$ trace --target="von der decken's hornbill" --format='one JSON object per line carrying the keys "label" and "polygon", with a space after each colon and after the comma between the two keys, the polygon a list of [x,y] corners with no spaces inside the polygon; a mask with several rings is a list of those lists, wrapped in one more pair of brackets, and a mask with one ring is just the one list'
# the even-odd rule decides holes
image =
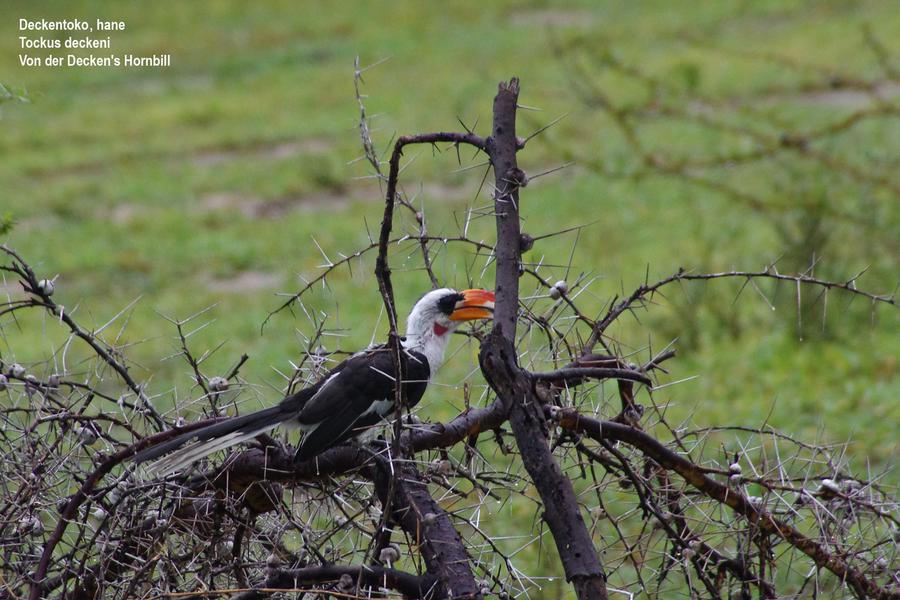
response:
{"label": "von der decken's hornbill", "polygon": [[[236,417],[184,434],[140,452],[134,457],[138,463],[173,453],[150,466],[151,473],[167,473],[177,471],[212,453],[251,439],[281,424],[298,426],[304,433],[297,451],[297,459],[308,459],[363,432],[395,413],[395,369],[390,347],[386,344],[371,347],[355,354],[336,366],[316,383],[284,399],[276,406],[250,414]],[[445,288],[428,292],[414,306],[408,317],[406,335],[401,342],[401,357],[405,398],[411,407],[420,401],[429,382],[442,363],[451,333],[464,321],[489,318],[493,315],[494,293],[473,288],[460,292]]]}

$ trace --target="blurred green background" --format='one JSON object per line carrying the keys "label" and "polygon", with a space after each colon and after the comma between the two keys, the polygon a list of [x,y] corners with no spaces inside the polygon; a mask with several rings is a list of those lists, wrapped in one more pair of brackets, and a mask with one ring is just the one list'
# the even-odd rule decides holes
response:
{"label": "blurred green background", "polygon": [[[363,74],[375,142],[383,152],[395,134],[460,129],[458,118],[484,135],[497,82],[515,75],[522,79],[522,103],[541,111],[521,111],[520,136],[566,114],[566,118],[530,143],[519,159],[531,175],[573,160],[574,166],[535,180],[523,194],[524,228],[535,236],[591,222],[577,237],[571,234],[543,239],[529,255],[550,281],[583,273],[596,280],[580,298],[586,313],[595,315],[615,296],[684,267],[696,272],[761,268],[778,258],[781,272],[801,271],[817,260],[815,275],[843,281],[867,268],[858,287],[891,294],[898,280],[900,173],[900,13],[895,2],[578,2],[334,3],[330,2],[42,3],[6,0],[0,10],[0,83],[28,100],[0,104],[0,214],[16,223],[0,240],[18,249],[45,276],[59,275],[57,296],[86,326],[99,327],[140,296],[120,341],[163,407],[197,396],[186,364],[162,358],[178,350],[173,329],[159,314],[181,319],[215,303],[202,320],[216,320],[189,340],[197,355],[226,342],[203,366],[209,376],[223,372],[247,351],[242,376],[258,390],[252,402],[274,402],[291,361],[300,360],[313,327],[302,311],[280,313],[260,332],[264,317],[326,261],[313,239],[332,260],[365,244],[381,219],[382,195],[361,157],[353,76],[355,56],[365,65],[390,59]],[[795,287],[762,284],[742,290],[740,280],[670,287],[638,321],[627,315],[613,332],[624,353],[661,347],[675,340],[680,356],[669,364],[671,381],[698,376],[656,394],[674,424],[688,418],[696,425],[769,425],[809,441],[845,443],[855,465],[894,484],[899,416],[897,310],[843,294],[804,289],[799,320]],[[30,69],[18,67],[18,17],[122,19],[128,29],[112,35],[115,53],[171,53],[172,67],[164,69]],[[431,234],[456,236],[469,210],[489,203],[478,189],[484,169],[460,171],[456,153],[421,148],[403,176],[406,193],[425,209]],[[309,311],[326,311],[343,337],[328,337],[325,347],[355,349],[386,330],[369,256],[310,296]],[[25,320],[22,327],[6,327],[0,347],[4,360],[45,361],[63,334],[51,320]],[[434,268],[447,285],[490,285],[491,271],[466,248],[442,251]],[[395,282],[402,307],[430,286],[413,244],[395,248]],[[431,419],[450,416],[463,402],[457,386],[433,389],[421,413]],[[457,384],[473,369],[476,347],[460,340],[461,349],[442,373],[441,383]],[[690,170],[672,163],[759,151],[761,158]],[[830,128],[800,153],[790,150],[790,136]],[[468,235],[491,241],[492,220],[473,219]],[[415,232],[409,215],[401,213],[395,231]]]}

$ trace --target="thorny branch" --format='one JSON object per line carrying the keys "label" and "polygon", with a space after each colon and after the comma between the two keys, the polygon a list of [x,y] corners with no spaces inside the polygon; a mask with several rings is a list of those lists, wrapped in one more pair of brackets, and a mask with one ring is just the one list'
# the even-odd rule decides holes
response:
{"label": "thorny branch", "polygon": [[52,298],[46,285],[42,285],[34,272],[15,251],[4,244],[0,244],[0,250],[13,259],[10,264],[0,266],[0,271],[5,271],[19,277],[25,292],[32,296],[28,301],[13,304],[12,309],[17,310],[32,306],[42,307],[52,316],[67,326],[71,333],[84,341],[118,374],[140,401],[143,408],[154,422],[159,431],[164,427],[164,422],[141,386],[133,379],[126,366],[114,356],[114,352],[107,348],[95,335],[79,326],[62,305],[58,305]]}
{"label": "thorny branch", "polygon": [[605,315],[593,324],[592,333],[582,352],[589,353],[610,325],[623,313],[645,305],[663,287],[681,281],[701,281],[728,278],[743,279],[745,287],[753,279],[770,279],[795,283],[799,291],[801,285],[813,286],[825,291],[836,289],[867,298],[874,303],[882,303],[897,306],[895,294],[877,295],[857,288],[856,282],[862,274],[857,275],[844,282],[829,281],[803,274],[794,275],[779,273],[774,263],[759,271],[734,271],[715,273],[689,273],[683,270],[654,283],[645,283],[638,287],[627,297],[617,303],[613,303]]}
{"label": "thorny branch", "polygon": [[737,512],[768,534],[777,536],[807,555],[819,566],[833,572],[841,581],[845,581],[860,598],[873,598],[882,599],[895,598],[896,594],[878,586],[862,572],[849,566],[846,562],[819,544],[805,536],[792,526],[775,518],[763,507],[740,490],[736,491],[709,478],[692,462],[669,449],[648,434],[618,423],[601,421],[580,415],[575,411],[567,410],[559,416],[560,425],[565,428],[587,433],[599,441],[610,440],[625,442],[635,447],[662,468],[676,472],[690,485]]}
{"label": "thorny branch", "polygon": [[516,112],[519,94],[519,80],[514,78],[507,83],[501,83],[494,101],[492,134],[488,150],[495,173],[495,207],[497,227],[496,304],[494,318],[494,331],[482,345],[480,359],[482,370],[487,380],[509,410],[509,418],[524,465],[544,504],[544,519],[550,528],[568,581],[572,582],[579,599],[603,599],[607,597],[605,572],[579,509],[574,488],[552,455],[540,417],[537,397],[525,373],[519,369],[514,348],[518,315],[520,266],[522,250],[519,220],[520,200],[519,189],[527,184],[527,177],[517,164]]}
{"label": "thorny branch", "polygon": [[[3,246],[12,263],[0,268],[22,280],[26,298],[9,297],[0,311],[15,326],[28,310],[49,311],[95,351],[97,363],[111,367],[140,404],[117,398],[101,369],[91,369],[84,380],[42,372],[42,366],[1,363],[0,452],[4,469],[0,514],[0,597],[210,597],[261,598],[281,590],[355,597],[396,592],[415,598],[514,596],[539,588],[541,581],[520,570],[517,555],[542,540],[543,525],[521,542],[486,517],[494,501],[502,507],[536,504],[540,522],[548,525],[565,572],[580,597],[605,597],[607,588],[665,598],[673,592],[711,598],[746,596],[753,585],[765,599],[805,590],[849,590],[860,597],[897,598],[900,585],[896,575],[897,502],[878,474],[856,477],[838,452],[763,428],[672,428],[661,408],[644,409],[636,399],[675,354],[671,347],[637,358],[592,353],[621,315],[649,304],[664,286],[679,281],[763,278],[865,297],[874,304],[897,306],[894,297],[857,290],[857,276],[843,282],[766,270],[695,274],[682,271],[655,283],[646,282],[595,319],[589,317],[577,286],[557,288],[543,263],[523,264],[522,251],[540,239],[519,232],[520,190],[529,182],[514,156],[525,144],[514,136],[518,82],[501,86],[491,136],[482,139],[471,131],[398,137],[391,153],[382,225],[378,240],[329,264],[282,306],[302,305],[303,295],[338,269],[377,249],[376,268],[395,352],[399,351],[396,310],[390,276],[389,246],[406,244],[419,252],[433,286],[439,283],[428,248],[463,245],[497,266],[496,329],[482,342],[480,363],[496,395],[483,393],[484,406],[471,405],[469,381],[463,387],[465,407],[449,421],[430,423],[398,414],[391,443],[339,446],[300,464],[280,441],[263,435],[252,447],[162,482],[141,481],[123,462],[139,449],[212,421],[203,421],[148,435],[128,415],[151,407],[144,388],[131,378],[120,353],[74,323],[18,254]],[[398,191],[403,148],[421,144],[468,144],[489,155],[495,170],[496,245],[470,238],[465,229],[453,236],[431,236],[420,219],[417,234],[391,239],[394,206],[413,207]],[[326,326],[318,321],[307,352],[316,356],[295,366],[287,385],[321,374],[317,361],[343,351],[318,351]],[[622,412],[591,399],[608,379],[616,380]],[[201,387],[206,379],[186,342],[189,335],[176,321],[182,353]],[[738,452],[713,447],[716,436],[743,433]],[[535,348],[517,323],[534,324],[545,339]],[[96,398],[120,404],[122,416],[107,414],[91,402]],[[380,175],[375,146],[363,131],[365,154]],[[532,279],[539,293],[519,297],[520,276]],[[243,355],[226,379],[233,379],[246,359]],[[672,581],[675,572],[685,576],[686,588]],[[208,394],[216,409],[220,394]],[[549,295],[553,310],[541,309]]]}
{"label": "thorny branch", "polygon": [[[378,252],[375,265],[375,274],[389,323],[389,339],[388,344],[391,349],[395,374],[395,395],[396,415],[395,421],[393,455],[397,456],[399,449],[399,435],[403,409],[406,404],[402,384],[405,375],[402,368],[400,335],[398,330],[397,313],[388,257],[388,246],[393,222],[394,206],[399,197],[397,191],[400,169],[400,161],[405,146],[417,144],[435,144],[441,142],[472,145],[483,150],[486,141],[472,133],[442,133],[400,136],[395,143],[390,159],[385,204],[378,243]],[[441,576],[442,590],[447,594],[453,595],[460,594],[464,597],[481,597],[468,565],[469,559],[457,535],[455,539],[442,540],[444,545],[432,550],[422,549],[427,561],[429,554],[436,563],[431,566],[442,570],[446,564],[454,565],[452,571]],[[384,514],[378,529],[379,535],[394,517],[394,500],[399,478],[403,476],[403,470],[398,470],[389,481],[385,489]],[[431,274],[427,246],[422,244],[423,255]],[[368,139],[363,129],[364,145],[369,155]],[[403,521],[412,518],[408,515],[395,515]],[[431,501],[425,489],[423,496]],[[380,174],[376,160],[373,165]],[[366,121],[364,112],[361,120]],[[376,538],[376,548],[380,547]],[[453,557],[445,559],[449,554]]]}

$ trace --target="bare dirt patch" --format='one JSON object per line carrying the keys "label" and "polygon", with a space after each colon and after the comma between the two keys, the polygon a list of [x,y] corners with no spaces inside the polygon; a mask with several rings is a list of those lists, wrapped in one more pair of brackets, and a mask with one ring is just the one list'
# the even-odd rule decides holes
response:
{"label": "bare dirt patch", "polygon": [[870,91],[855,89],[839,89],[810,93],[800,96],[801,100],[811,104],[844,108],[857,109],[864,108],[878,101],[884,101],[900,97],[900,82],[886,82],[876,86]]}
{"label": "bare dirt patch", "polygon": [[870,89],[866,89],[859,87],[837,87],[833,89],[799,90],[786,90],[767,94],[752,98],[735,98],[735,104],[762,103],[769,105],[780,103],[790,103],[855,110],[867,109],[879,102],[888,102],[900,97],[900,82],[887,81],[876,84]]}
{"label": "bare dirt patch", "polygon": [[270,200],[229,192],[222,192],[209,194],[200,198],[198,202],[190,207],[191,211],[197,213],[205,213],[229,210],[234,210],[251,219],[270,219],[277,218],[293,212],[313,210],[342,208],[348,204],[345,196],[335,194],[321,193],[297,196],[289,196]]}
{"label": "bare dirt patch", "polygon": [[261,271],[250,270],[240,272],[226,278],[210,278],[207,284],[208,290],[219,293],[230,293],[239,294],[278,289],[282,281],[282,274]]}
{"label": "bare dirt patch", "polygon": [[[203,195],[197,200],[186,203],[185,210],[190,214],[200,215],[218,212],[235,211],[250,219],[274,219],[293,212],[344,208],[348,203],[348,198],[341,195],[325,193],[315,193],[306,195],[292,196],[267,200],[259,197],[233,192],[222,191]],[[127,224],[135,219],[152,214],[152,207],[129,203],[121,203],[111,209],[102,211],[95,216],[99,219],[108,219],[114,223],[122,225]]]}
{"label": "bare dirt patch", "polygon": [[[355,179],[350,182],[351,191],[341,194],[325,191],[267,199],[249,194],[230,191],[210,192],[186,203],[184,208],[189,214],[200,215],[219,212],[234,211],[249,219],[276,219],[292,213],[344,209],[353,201],[383,202],[382,191],[371,179]],[[458,201],[471,200],[475,197],[477,186],[473,181],[458,186],[451,182],[429,182],[421,185],[412,184],[406,187],[403,192],[418,206],[423,200],[427,210],[430,202]],[[122,203],[96,214],[98,219],[107,219],[117,224],[126,224],[137,218],[153,214],[153,207],[130,203]]]}
{"label": "bare dirt patch", "polygon": [[192,154],[190,160],[193,165],[203,167],[213,166],[232,161],[250,157],[259,159],[280,160],[306,154],[322,154],[331,150],[334,146],[334,141],[327,138],[305,138],[307,139],[290,140],[261,144],[252,144],[241,146],[200,150]]}
{"label": "bare dirt patch", "polygon": [[122,224],[130,222],[135,218],[147,212],[147,208],[143,206],[129,203],[116,204],[106,215],[113,223]]}
{"label": "bare dirt patch", "polygon": [[251,142],[245,145],[200,149],[184,153],[163,154],[159,153],[146,153],[142,154],[126,153],[97,160],[50,168],[46,167],[33,168],[26,171],[29,176],[53,179],[70,176],[95,176],[107,172],[114,167],[126,166],[136,161],[157,160],[173,162],[187,161],[194,166],[201,167],[215,166],[235,160],[251,157],[272,160],[280,160],[307,154],[321,154],[329,151],[336,145],[332,139],[321,137],[277,141]]}
{"label": "bare dirt patch", "polygon": [[552,9],[539,9],[533,10],[516,11],[509,16],[509,23],[515,26],[534,26],[554,28],[579,27],[586,27],[593,24],[595,17],[591,12],[580,10]]}

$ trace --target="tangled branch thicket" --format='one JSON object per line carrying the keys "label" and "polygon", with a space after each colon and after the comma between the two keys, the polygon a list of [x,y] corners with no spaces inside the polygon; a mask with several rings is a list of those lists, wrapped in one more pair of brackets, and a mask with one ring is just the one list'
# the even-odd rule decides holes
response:
{"label": "tangled branch thicket", "polygon": [[[900,531],[896,496],[875,477],[853,472],[841,448],[807,443],[768,427],[673,425],[652,393],[656,376],[676,355],[669,347],[640,359],[620,355],[607,331],[620,318],[649,305],[668,286],[696,279],[731,279],[845,293],[893,310],[895,297],[861,291],[854,280],[840,282],[778,272],[774,266],[757,271],[698,274],[681,271],[655,283],[649,281],[596,315],[585,312],[581,297],[591,280],[552,284],[541,265],[522,263],[522,253],[543,240],[520,231],[519,210],[528,211],[527,178],[515,159],[531,138],[516,137],[517,79],[501,85],[494,102],[491,134],[484,138],[471,131],[398,137],[384,175],[361,100],[361,132],[368,159],[385,187],[384,221],[369,245],[332,262],[284,305],[305,313],[304,296],[338,269],[371,252],[394,344],[398,333],[390,264],[397,252],[416,253],[434,286],[442,282],[433,260],[448,244],[466,247],[496,272],[497,305],[492,329],[468,332],[480,345],[480,368],[488,385],[472,381],[459,388],[467,408],[447,422],[424,422],[415,414],[401,414],[384,438],[367,445],[338,446],[311,461],[297,462],[283,441],[261,435],[250,448],[202,461],[190,471],[161,480],[148,480],[127,460],[139,450],[215,420],[242,393],[241,358],[225,377],[208,377],[187,343],[197,318],[174,322],[182,354],[196,379],[199,397],[179,400],[207,405],[207,419],[191,423],[155,407],[151,386],[134,378],[113,323],[89,331],[57,299],[54,279],[40,277],[14,249],[2,246],[4,281],[21,284],[0,307],[4,329],[21,327],[27,312],[43,312],[45,328],[61,328],[68,336],[42,363],[19,365],[12,349],[4,352],[0,390],[2,478],[0,516],[0,598],[58,598],[259,597],[285,592],[338,597],[476,598],[532,596],[547,578],[522,569],[516,555],[533,544],[554,545],[565,575],[579,598],[605,598],[613,594],[656,597],[761,598],[852,595],[862,598],[898,598]],[[404,149],[417,144],[471,146],[486,156],[495,175],[491,207],[479,215],[497,220],[495,243],[469,238],[467,222],[456,237],[434,236],[399,184]],[[321,344],[328,327],[318,322],[304,358],[286,378],[287,392],[316,379],[332,356]],[[417,225],[414,233],[393,236],[394,206],[409,210]],[[512,506],[519,529],[511,531],[493,516]],[[604,380],[615,382],[615,402],[604,393]],[[520,285],[531,284],[534,292],[520,297]],[[88,359],[76,349],[86,343]]]}

